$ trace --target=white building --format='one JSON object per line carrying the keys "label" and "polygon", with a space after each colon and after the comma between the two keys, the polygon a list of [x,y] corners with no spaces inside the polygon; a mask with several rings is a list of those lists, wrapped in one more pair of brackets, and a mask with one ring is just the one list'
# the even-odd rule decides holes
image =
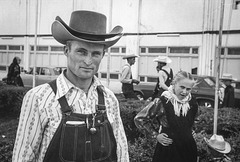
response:
{"label": "white building", "polygon": [[[147,82],[155,81],[154,78],[157,74],[155,69],[156,65],[152,60],[159,55],[168,55],[174,62],[170,65],[175,73],[180,70],[185,70],[191,72],[196,72],[200,75],[215,75],[214,65],[216,64],[215,59],[218,52],[217,47],[218,47],[221,1],[219,0],[112,0],[0,0],[0,70],[5,71],[12,61],[13,57],[18,56],[22,59],[21,66],[26,70],[34,66],[44,67],[49,66],[62,67],[66,67],[66,59],[62,52],[63,46],[53,39],[51,35],[51,25],[56,16],[60,16],[68,24],[71,12],[75,10],[90,10],[102,13],[107,16],[109,29],[120,24],[124,30],[124,35],[117,44],[114,45],[105,56],[101,64],[99,71],[98,76],[106,80],[109,68],[110,76],[110,82],[114,82],[119,83],[120,72],[125,60],[122,60],[122,56],[128,53],[135,53],[140,56],[133,67],[133,71],[134,77]],[[222,45],[221,65],[220,67],[221,73],[229,73],[233,74],[234,78],[240,79],[240,0],[225,0],[224,9]],[[35,42],[34,35],[37,28],[37,53],[35,61],[34,59],[34,46]],[[36,24],[36,17],[39,18]],[[107,56],[110,52],[110,57]]]}

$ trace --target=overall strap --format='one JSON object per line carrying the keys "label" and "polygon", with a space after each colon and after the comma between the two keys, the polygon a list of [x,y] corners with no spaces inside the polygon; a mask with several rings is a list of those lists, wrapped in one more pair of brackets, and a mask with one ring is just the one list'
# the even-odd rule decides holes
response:
{"label": "overall strap", "polygon": [[160,69],[163,71],[167,74],[168,78],[170,77],[170,74],[164,69]]}
{"label": "overall strap", "polygon": [[105,110],[106,109],[105,104],[104,96],[102,87],[101,86],[97,86],[98,100],[97,110],[95,111],[100,110]]}
{"label": "overall strap", "polygon": [[[57,100],[59,101],[59,102],[61,106],[61,110],[64,114],[69,113],[72,111],[69,105],[68,104],[66,99],[65,96],[63,96]],[[50,85],[52,89],[56,96],[57,88],[56,79],[54,80],[50,82],[49,81],[49,85]]]}
{"label": "overall strap", "polygon": [[[105,104],[104,96],[103,93],[103,89],[99,86],[97,87],[98,99],[98,103],[96,112],[98,110],[104,110],[106,109]],[[61,111],[64,113],[68,113],[72,111],[69,105],[68,104],[66,99],[65,96],[63,96],[57,100],[59,101],[59,102],[61,106]],[[56,94],[57,90],[57,88],[56,79],[48,83],[51,87],[54,93]]]}

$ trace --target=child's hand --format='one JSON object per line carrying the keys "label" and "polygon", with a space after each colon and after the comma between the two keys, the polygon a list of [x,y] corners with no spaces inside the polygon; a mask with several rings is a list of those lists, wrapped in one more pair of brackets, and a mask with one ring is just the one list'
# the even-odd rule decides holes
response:
{"label": "child's hand", "polygon": [[168,135],[164,133],[161,133],[157,135],[157,138],[158,142],[164,146],[170,146],[168,145],[172,144],[173,140],[169,138],[168,139]]}

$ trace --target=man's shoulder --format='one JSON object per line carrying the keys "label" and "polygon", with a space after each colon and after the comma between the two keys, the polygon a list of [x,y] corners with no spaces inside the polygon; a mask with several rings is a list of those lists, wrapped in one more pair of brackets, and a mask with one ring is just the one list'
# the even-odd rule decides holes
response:
{"label": "man's shoulder", "polygon": [[130,64],[127,63],[123,65],[123,69],[126,68],[130,68]]}
{"label": "man's shoulder", "polygon": [[32,95],[30,96],[36,95],[34,96],[39,96],[45,93],[50,89],[50,85],[47,83],[39,85],[35,87],[34,87],[27,92],[26,95]]}

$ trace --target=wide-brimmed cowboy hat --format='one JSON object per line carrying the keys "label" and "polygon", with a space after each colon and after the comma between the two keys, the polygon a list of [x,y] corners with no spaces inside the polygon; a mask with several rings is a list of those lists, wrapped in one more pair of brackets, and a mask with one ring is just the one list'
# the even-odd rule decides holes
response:
{"label": "wide-brimmed cowboy hat", "polygon": [[157,62],[161,62],[166,63],[170,63],[173,61],[167,56],[159,56],[152,61]]}
{"label": "wide-brimmed cowboy hat", "polygon": [[231,151],[231,147],[229,143],[225,141],[224,140],[223,136],[214,134],[208,141],[208,139],[204,137],[205,142],[209,145],[207,146],[209,146],[215,150],[221,153],[229,153]]}
{"label": "wide-brimmed cowboy hat", "polygon": [[138,57],[140,57],[134,54],[125,54],[127,55],[123,56],[123,59],[133,58]]}
{"label": "wide-brimmed cowboy hat", "polygon": [[233,81],[234,80],[232,74],[226,73],[224,73],[220,79],[223,80],[228,80]]}
{"label": "wide-brimmed cowboy hat", "polygon": [[121,26],[117,26],[112,29],[110,33],[106,33],[106,16],[102,14],[95,12],[91,11],[79,10],[81,11],[76,11],[72,12],[69,25],[67,25],[58,15],[52,25],[52,29],[51,27],[53,37],[60,43],[65,45],[67,41],[72,40],[81,41],[100,44],[104,45],[106,49],[107,48],[113,45],[120,39],[123,34],[121,33],[123,29]]}

